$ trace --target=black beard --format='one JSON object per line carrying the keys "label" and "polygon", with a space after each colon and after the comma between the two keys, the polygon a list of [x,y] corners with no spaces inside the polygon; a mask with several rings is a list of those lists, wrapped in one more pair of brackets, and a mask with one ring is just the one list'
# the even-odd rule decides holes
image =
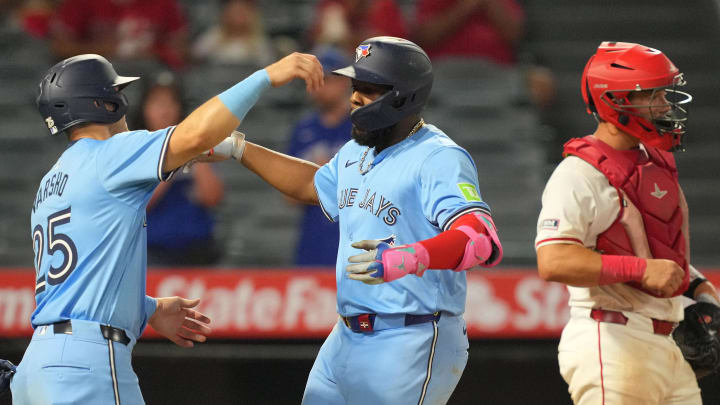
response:
{"label": "black beard", "polygon": [[396,125],[393,125],[373,131],[365,131],[353,125],[352,130],[352,137],[359,145],[374,148],[378,151],[382,150],[389,146],[390,142],[392,141],[391,134]]}

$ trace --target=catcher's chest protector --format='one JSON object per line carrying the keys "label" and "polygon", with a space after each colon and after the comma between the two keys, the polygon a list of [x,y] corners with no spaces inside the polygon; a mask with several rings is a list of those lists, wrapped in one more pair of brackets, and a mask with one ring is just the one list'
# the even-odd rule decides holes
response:
{"label": "catcher's chest protector", "polygon": [[[681,295],[688,287],[689,275],[686,251],[687,247],[682,225],[686,219],[681,205],[686,203],[681,199],[674,158],[671,153],[647,147],[649,158],[635,162],[623,153],[592,137],[570,139],[564,146],[564,156],[574,155],[589,163],[605,175],[611,185],[618,190],[618,195],[630,200],[621,205],[618,217],[606,231],[599,235],[596,244],[597,250],[604,254],[629,255],[650,258],[673,260],[686,271],[683,282],[673,296]],[[639,244],[632,241],[638,239],[638,232],[643,240],[640,246],[646,245],[649,249],[649,256],[638,248]],[[649,294],[655,295],[634,282],[628,284]],[[627,218],[635,213],[640,218]],[[633,227],[633,222],[640,226]]]}

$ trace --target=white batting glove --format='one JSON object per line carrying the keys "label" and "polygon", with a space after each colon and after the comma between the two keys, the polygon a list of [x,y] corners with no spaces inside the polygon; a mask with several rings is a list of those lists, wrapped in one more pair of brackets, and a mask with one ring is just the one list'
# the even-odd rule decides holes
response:
{"label": "white batting glove", "polygon": [[198,162],[217,162],[230,159],[241,160],[245,147],[245,134],[238,131],[234,131],[220,143],[213,148],[202,153],[187,163],[183,168],[183,173],[188,173],[193,165]]}
{"label": "white batting glove", "polygon": [[[241,160],[245,147],[245,134],[238,131],[233,131],[231,135],[223,140],[220,144],[209,150],[204,152],[201,156],[201,159],[206,157],[211,159],[204,161],[213,161],[224,160],[232,158],[236,160]],[[197,161],[203,161],[202,159]]]}

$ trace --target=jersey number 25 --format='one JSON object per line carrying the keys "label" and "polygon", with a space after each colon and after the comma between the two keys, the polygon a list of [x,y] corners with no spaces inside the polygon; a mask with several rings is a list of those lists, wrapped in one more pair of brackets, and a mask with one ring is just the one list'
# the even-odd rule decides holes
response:
{"label": "jersey number 25", "polygon": [[63,253],[63,263],[58,267],[50,266],[47,275],[41,274],[41,268],[45,249],[44,242],[44,233],[42,225],[36,225],[33,230],[33,247],[35,254],[35,262],[36,278],[35,295],[45,290],[46,282],[51,285],[56,285],[62,283],[72,272],[76,266],[77,262],[77,250],[75,245],[71,238],[65,234],[56,232],[56,227],[69,223],[71,218],[71,206],[48,216],[47,225],[47,253],[52,256],[59,251]]}

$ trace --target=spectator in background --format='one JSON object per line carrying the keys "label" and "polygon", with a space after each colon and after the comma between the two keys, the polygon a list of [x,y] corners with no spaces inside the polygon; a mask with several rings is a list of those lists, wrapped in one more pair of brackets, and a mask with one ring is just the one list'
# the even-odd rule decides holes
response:
{"label": "spectator in background", "polygon": [[[216,263],[220,256],[220,250],[216,245],[213,232],[214,220],[211,209],[219,204],[223,196],[223,183],[208,163],[198,163],[192,166],[190,175],[178,175],[168,182],[163,182],[156,188],[147,207],[147,230],[148,264],[170,266],[195,265],[206,265]],[[164,72],[145,90],[141,104],[139,127],[152,131],[177,124],[184,115],[181,93],[172,73]]]}
{"label": "spectator in background", "polygon": [[5,4],[0,0],[0,7],[10,11],[12,18],[17,26],[21,27],[24,32],[35,38],[46,38],[49,33],[50,22],[56,8],[58,1],[54,0],[26,0],[24,1],[10,1]]}
{"label": "spectator in background", "polygon": [[512,65],[515,61],[515,48],[524,31],[524,12],[516,0],[418,0],[416,12],[416,30],[412,33],[415,40],[428,54],[434,60],[450,56],[473,57],[482,57],[501,65]]}
{"label": "spectator in background", "polygon": [[404,17],[400,8],[394,0],[321,0],[316,4],[314,21],[309,33],[309,41],[311,46],[326,45],[333,45],[341,47],[353,52],[358,43],[367,38],[384,35],[406,38],[408,34]]}
{"label": "spectator in background", "polygon": [[52,48],[57,57],[62,58],[87,53],[97,53],[110,58],[121,60],[148,59],[156,59],[173,68],[181,68],[186,61],[187,35],[187,27],[185,17],[179,4],[174,0],[63,0],[57,11],[57,17],[51,28]]}
{"label": "spectator in background", "polygon": [[533,105],[539,115],[543,133],[540,137],[545,141],[553,141],[549,144],[554,148],[554,142],[557,137],[557,125],[552,114],[556,93],[555,77],[548,68],[537,63],[529,53],[523,55],[524,59],[518,63],[517,48],[524,35],[524,12],[517,0],[419,0],[416,7],[416,30],[412,33],[416,42],[425,49],[429,56],[435,61],[447,58],[480,58],[504,69],[517,67],[521,70],[528,101]]}
{"label": "spectator in background", "polygon": [[264,30],[260,11],[254,0],[225,0],[219,24],[212,27],[198,37],[192,48],[192,55],[195,60],[226,64],[249,64],[263,66],[270,63],[275,59],[272,45]]}
{"label": "spectator in background", "polygon": [[[348,102],[350,95],[350,83],[346,78],[331,74],[332,71],[349,65],[351,61],[343,51],[335,48],[326,48],[315,52],[325,71],[324,86],[311,95],[315,110],[298,122],[292,132],[288,154],[322,165],[328,162],[350,138],[352,126],[349,113]],[[319,206],[304,205],[303,210],[294,263],[301,266],[334,266],[336,262],[339,239],[338,223],[327,221]]]}

